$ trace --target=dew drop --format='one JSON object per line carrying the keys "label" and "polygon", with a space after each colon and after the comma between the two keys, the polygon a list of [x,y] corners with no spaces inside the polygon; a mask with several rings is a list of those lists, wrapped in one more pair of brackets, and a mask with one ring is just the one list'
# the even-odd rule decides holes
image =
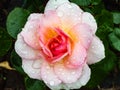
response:
{"label": "dew drop", "polygon": [[53,86],[55,84],[54,81],[50,81],[50,85]]}
{"label": "dew drop", "polygon": [[29,53],[25,51],[22,53],[26,54]]}
{"label": "dew drop", "polygon": [[75,73],[76,72],[72,72],[73,76]]}
{"label": "dew drop", "polygon": [[72,6],[70,5],[66,6],[69,8],[72,8]]}
{"label": "dew drop", "polygon": [[94,46],[91,47],[94,49]]}
{"label": "dew drop", "polygon": [[63,12],[59,12],[56,14],[60,17],[64,16],[63,15]]}
{"label": "dew drop", "polygon": [[47,65],[46,69],[50,69],[49,65],[48,67]]}
{"label": "dew drop", "polygon": [[62,71],[64,69],[60,68],[59,71]]}
{"label": "dew drop", "polygon": [[64,73],[60,73],[63,75],[64,75]]}

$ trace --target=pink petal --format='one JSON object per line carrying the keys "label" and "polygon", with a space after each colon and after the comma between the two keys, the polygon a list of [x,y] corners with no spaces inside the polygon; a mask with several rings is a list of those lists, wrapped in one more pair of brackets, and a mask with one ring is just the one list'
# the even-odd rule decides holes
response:
{"label": "pink petal", "polygon": [[105,52],[104,47],[102,41],[101,42],[99,38],[95,36],[92,42],[88,51],[87,59],[87,63],[90,64],[91,64],[101,61],[105,56]]}
{"label": "pink petal", "polygon": [[49,39],[54,38],[52,37],[56,36],[56,34],[55,29],[59,27],[60,23],[60,21],[58,17],[59,16],[57,16],[55,11],[49,11],[45,12],[45,13],[41,18],[40,23],[39,21],[40,27],[37,32],[38,32],[39,36],[39,37],[43,43],[45,43],[49,41]]}
{"label": "pink petal", "polygon": [[73,47],[71,55],[68,56],[68,58],[66,58],[65,62],[65,66],[69,67],[70,68],[75,68],[82,67],[82,66],[86,61],[86,53],[87,55],[85,48],[80,45],[82,44],[78,42],[74,45],[74,49]]}
{"label": "pink petal", "polygon": [[86,12],[85,11],[82,15],[82,23],[84,23],[90,25],[91,28],[93,33],[95,33],[97,29],[97,24],[94,18],[90,13]]}
{"label": "pink petal", "polygon": [[54,10],[58,7],[64,3],[68,3],[70,1],[66,0],[49,0],[45,8],[45,12],[50,10]]}
{"label": "pink petal", "polygon": [[[81,44],[87,49],[88,49],[91,42],[93,38],[93,35],[91,29],[88,25],[84,24],[78,24],[74,26],[73,29],[72,28],[69,32],[72,36],[72,34],[74,35],[70,38],[72,39],[72,38],[75,39],[73,38],[78,39],[77,42],[81,42]],[[75,40],[73,40],[73,41],[74,41]]]}
{"label": "pink petal", "polygon": [[62,25],[63,30],[67,29],[71,29],[75,24],[76,26],[76,24],[81,22],[81,15],[83,11],[79,8],[80,7],[75,4],[71,3],[65,3],[63,4],[56,9],[58,17],[60,18]]}
{"label": "pink petal", "polygon": [[75,82],[70,84],[66,84],[67,88],[72,89],[78,89],[82,86],[86,85],[90,78],[91,71],[87,64],[85,64],[81,73],[81,75],[79,79]]}
{"label": "pink petal", "polygon": [[63,63],[62,64],[60,63],[56,64],[55,63],[54,69],[56,74],[59,78],[59,79],[63,81],[63,83],[72,83],[76,81],[80,76],[81,74],[81,69],[82,71],[81,67],[77,69],[70,69],[65,67]]}
{"label": "pink petal", "polygon": [[61,81],[54,72],[53,67],[54,66],[50,65],[46,62],[45,61],[42,65],[41,70],[41,76],[43,80],[47,85],[54,86],[58,85],[62,82]]}
{"label": "pink petal", "polygon": [[81,75],[77,81],[72,83],[62,83],[56,86],[52,86],[48,85],[49,88],[53,90],[59,90],[64,89],[65,90],[78,89],[82,86],[86,85],[90,78],[91,71],[87,64],[85,64],[81,72],[80,71]]}
{"label": "pink petal", "polygon": [[40,59],[36,60],[29,60],[23,59],[22,62],[22,67],[29,77],[36,79],[42,80],[41,79],[41,72],[40,74],[41,69],[41,65],[43,60]]}
{"label": "pink petal", "polygon": [[35,59],[40,58],[40,52],[36,50],[35,50],[27,45],[24,41],[22,36],[19,34],[17,38],[17,40],[15,44],[15,50],[20,57],[27,59]]}
{"label": "pink petal", "polygon": [[40,17],[41,19],[42,14],[31,14],[29,17],[27,22],[22,30],[21,34],[23,37],[26,43],[30,46],[35,49],[41,49],[40,45],[39,44],[39,39],[37,31],[40,27],[39,23],[40,21]]}

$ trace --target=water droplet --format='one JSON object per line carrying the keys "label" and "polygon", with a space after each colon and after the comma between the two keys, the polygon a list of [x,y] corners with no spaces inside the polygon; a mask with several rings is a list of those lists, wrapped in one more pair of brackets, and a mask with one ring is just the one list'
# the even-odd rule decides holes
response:
{"label": "water droplet", "polygon": [[90,40],[88,40],[88,43],[90,43]]}
{"label": "water droplet", "polygon": [[94,46],[91,47],[94,49]]}
{"label": "water droplet", "polygon": [[61,73],[63,75],[66,73]]}
{"label": "water droplet", "polygon": [[76,72],[72,72],[73,76],[75,73]]}
{"label": "water droplet", "polygon": [[50,69],[49,65],[48,67],[47,65],[46,69]]}
{"label": "water droplet", "polygon": [[60,68],[59,71],[62,71],[64,69]]}
{"label": "water droplet", "polygon": [[69,8],[73,8],[72,7],[70,4],[66,6]]}
{"label": "water droplet", "polygon": [[25,51],[22,53],[26,54],[29,52]]}
{"label": "water droplet", "polygon": [[63,15],[63,12],[59,12],[56,14],[60,17],[64,16]]}
{"label": "water droplet", "polygon": [[34,27],[31,25],[28,27],[31,29]]}
{"label": "water droplet", "polygon": [[55,84],[54,81],[50,81],[50,85],[53,86]]}

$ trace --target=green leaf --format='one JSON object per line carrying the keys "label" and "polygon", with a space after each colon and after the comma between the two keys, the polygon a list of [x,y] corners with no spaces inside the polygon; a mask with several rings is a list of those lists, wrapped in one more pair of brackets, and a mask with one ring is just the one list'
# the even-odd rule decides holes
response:
{"label": "green leaf", "polygon": [[20,57],[19,57],[15,51],[12,51],[10,59],[10,62],[13,68],[14,68],[19,72],[22,74],[25,74],[21,66],[22,66],[22,61]]}
{"label": "green leaf", "polygon": [[113,15],[113,22],[116,24],[120,24],[120,12],[116,12],[112,13]]}
{"label": "green leaf", "polygon": [[101,12],[101,14],[99,14],[96,18],[99,26],[103,25],[104,24],[108,25],[109,26],[113,27],[113,17],[112,13],[108,11],[103,9]]}
{"label": "green leaf", "polygon": [[12,44],[12,40],[9,35],[4,28],[0,27],[0,57],[5,55],[8,51],[10,48]]}
{"label": "green leaf", "polygon": [[15,8],[14,10],[10,12],[7,19],[7,23],[5,24],[7,24],[7,28],[8,32],[12,37],[16,39],[17,38],[17,34],[21,31],[24,26],[24,25],[27,20],[28,15],[29,17],[30,12],[24,9],[20,8]]}
{"label": "green leaf", "polygon": [[28,77],[27,76],[25,81],[26,89],[29,90],[46,90],[46,88],[45,84],[41,81],[40,80],[32,79]]}
{"label": "green leaf", "polygon": [[92,5],[98,5],[101,1],[102,0],[92,0]]}
{"label": "green leaf", "polygon": [[115,29],[110,35],[109,33],[109,37],[111,44],[116,50],[120,51],[120,28],[115,28]]}
{"label": "green leaf", "polygon": [[69,0],[72,2],[77,4],[81,6],[87,6],[91,4],[91,0]]}

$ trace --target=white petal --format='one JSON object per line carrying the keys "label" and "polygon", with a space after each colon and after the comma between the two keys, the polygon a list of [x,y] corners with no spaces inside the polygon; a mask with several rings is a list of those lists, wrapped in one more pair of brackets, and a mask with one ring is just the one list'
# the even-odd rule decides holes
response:
{"label": "white petal", "polygon": [[55,73],[54,70],[53,66],[51,66],[46,62],[45,61],[42,65],[41,70],[41,75],[42,79],[47,85],[54,86],[59,85],[61,83],[61,79],[60,81],[59,79]]}
{"label": "white petal", "polygon": [[81,23],[81,15],[83,11],[79,8],[80,7],[75,4],[71,3],[64,3],[64,4],[58,7],[56,11],[57,11],[57,14],[61,21],[62,25],[63,28],[64,26],[63,30],[64,29],[68,28],[66,27],[71,28],[78,23]]}
{"label": "white petal", "polygon": [[28,21],[32,20],[30,21],[34,20],[38,20],[36,21],[40,20],[40,19],[42,15],[43,14],[37,13],[33,13],[29,15],[31,16],[28,17]]}
{"label": "white petal", "polygon": [[80,77],[75,83],[67,84],[66,84],[69,89],[78,89],[83,86],[86,85],[90,78],[91,71],[90,70],[90,69],[87,64],[85,64],[82,71],[82,75]]}
{"label": "white petal", "polygon": [[86,12],[85,11],[82,15],[82,23],[84,23],[90,25],[93,33],[95,33],[97,29],[97,24],[94,18],[90,13]]}
{"label": "white petal", "polygon": [[56,63],[54,69],[56,74],[59,78],[59,79],[63,81],[63,83],[73,83],[74,82],[80,77],[82,69],[81,67],[76,69],[72,69],[65,67],[63,63],[62,64],[60,63],[57,64]]}
{"label": "white petal", "polygon": [[29,77],[36,79],[42,80],[41,79],[41,72],[40,74],[42,61],[41,59],[35,60],[29,60],[23,59],[22,62],[22,67]]}
{"label": "white petal", "polygon": [[17,40],[15,44],[15,50],[20,57],[27,59],[36,59],[40,57],[39,53],[40,55],[40,52],[36,50],[35,50],[30,47],[24,42],[23,37],[19,34],[17,38]]}
{"label": "white petal", "polygon": [[54,10],[59,6],[63,4],[64,3],[68,3],[70,1],[66,0],[49,0],[45,8],[45,11]]}
{"label": "white petal", "polygon": [[104,58],[105,56],[105,52],[104,47],[102,41],[101,42],[99,38],[95,36],[93,39],[93,40],[88,51],[87,59],[87,63],[90,64],[92,64],[98,62]]}

